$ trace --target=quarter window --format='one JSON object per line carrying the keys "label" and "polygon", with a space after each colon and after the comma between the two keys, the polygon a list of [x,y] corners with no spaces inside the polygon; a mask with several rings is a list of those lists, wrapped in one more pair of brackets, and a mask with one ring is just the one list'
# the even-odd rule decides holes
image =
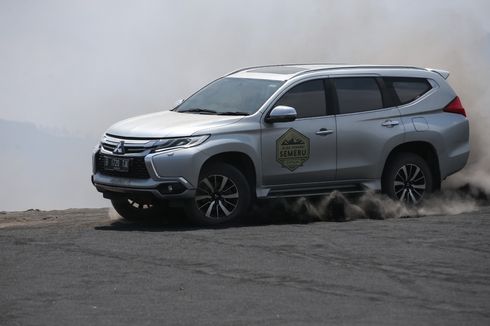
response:
{"label": "quarter window", "polygon": [[335,86],[340,114],[361,112],[383,108],[383,102],[381,93],[375,78],[369,77],[348,77],[346,78],[338,78],[334,79]]}
{"label": "quarter window", "polygon": [[393,89],[398,97],[400,104],[405,104],[411,102],[415,100],[430,90],[431,86],[426,79],[420,78],[385,78],[385,81],[392,84]]}
{"label": "quarter window", "polygon": [[278,101],[276,105],[290,106],[296,109],[298,118],[303,118],[321,116],[326,115],[326,103],[324,85],[323,80],[315,80],[302,83],[294,87],[284,94]]}

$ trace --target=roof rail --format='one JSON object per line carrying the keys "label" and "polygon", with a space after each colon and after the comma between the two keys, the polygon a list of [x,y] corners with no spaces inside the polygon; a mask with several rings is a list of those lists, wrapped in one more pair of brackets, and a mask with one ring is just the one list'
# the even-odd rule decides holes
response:
{"label": "roof rail", "polygon": [[[427,69],[413,66],[393,65],[351,65],[339,63],[308,63],[306,64],[298,63],[290,64],[261,65],[243,68],[233,71],[225,76],[229,76],[243,71],[254,69],[264,68],[271,67],[296,66],[323,66],[333,65],[331,66],[340,65],[336,67],[327,67],[317,68],[301,71],[297,73],[293,74],[293,77],[299,76],[305,74],[318,71],[330,70],[353,69],[406,69],[425,70],[429,70]],[[442,71],[437,71],[438,73]]]}
{"label": "roof rail", "polygon": [[[274,64],[264,65],[252,66],[239,69],[236,70],[231,72],[226,75],[227,76],[233,75],[233,74],[248,70],[255,69],[273,67],[296,66],[307,66],[312,65],[310,66],[329,65],[343,65],[343,63],[287,63],[285,64]],[[308,70],[308,71],[312,71],[313,69],[312,70]]]}
{"label": "roof rail", "polygon": [[418,67],[412,66],[399,66],[391,65],[393,66],[383,65],[344,65],[346,66],[332,67],[327,67],[308,70],[299,72],[295,74],[294,73],[294,77],[309,73],[318,71],[331,70],[353,69],[409,69],[422,70],[426,70],[426,69]]}

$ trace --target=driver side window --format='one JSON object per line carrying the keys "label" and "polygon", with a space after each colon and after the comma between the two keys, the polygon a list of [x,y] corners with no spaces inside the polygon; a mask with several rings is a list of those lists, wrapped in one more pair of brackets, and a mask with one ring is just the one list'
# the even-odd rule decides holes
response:
{"label": "driver side window", "polygon": [[321,116],[326,116],[326,102],[324,84],[323,80],[311,80],[313,81],[308,81],[295,86],[284,94],[277,102],[275,106],[282,105],[289,106],[295,108],[297,112],[297,118],[305,118]]}

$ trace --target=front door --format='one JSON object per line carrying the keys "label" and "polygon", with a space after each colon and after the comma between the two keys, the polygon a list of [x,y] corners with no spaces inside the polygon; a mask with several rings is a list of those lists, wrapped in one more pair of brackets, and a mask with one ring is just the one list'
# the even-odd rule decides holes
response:
{"label": "front door", "polygon": [[336,172],[336,135],[335,116],[327,114],[327,109],[324,80],[320,79],[304,82],[292,87],[273,106],[284,105],[295,108],[297,112],[297,119],[291,122],[271,123],[263,122],[261,140],[263,182],[264,186],[270,186],[291,185],[291,188],[299,188],[334,180]]}

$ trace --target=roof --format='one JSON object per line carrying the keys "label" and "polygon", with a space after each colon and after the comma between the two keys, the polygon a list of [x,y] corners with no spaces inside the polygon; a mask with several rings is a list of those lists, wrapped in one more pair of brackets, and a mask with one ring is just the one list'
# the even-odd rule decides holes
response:
{"label": "roof", "polygon": [[228,77],[249,78],[279,80],[287,80],[298,75],[302,75],[311,72],[316,72],[328,70],[351,70],[356,69],[360,70],[379,69],[406,69],[427,71],[427,69],[417,67],[407,66],[383,65],[359,65],[337,64],[287,64],[283,65],[270,65],[246,68],[238,70],[229,74]]}

